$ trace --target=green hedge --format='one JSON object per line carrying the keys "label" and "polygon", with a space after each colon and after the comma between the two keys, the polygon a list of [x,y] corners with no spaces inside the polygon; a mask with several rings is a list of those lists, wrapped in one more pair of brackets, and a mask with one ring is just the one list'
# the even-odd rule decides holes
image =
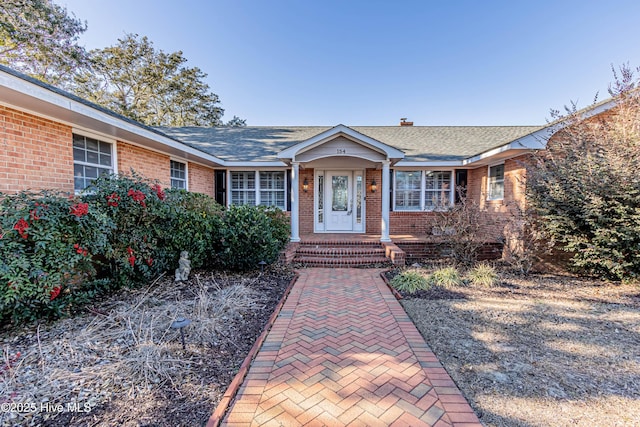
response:
{"label": "green hedge", "polygon": [[105,176],[97,180],[85,195],[72,197],[53,192],[22,192],[15,195],[0,194],[0,322],[59,317],[69,313],[82,304],[123,286],[131,287],[146,284],[160,273],[176,269],[180,250],[189,251],[192,268],[213,267],[246,270],[258,268],[258,261],[274,262],[289,238],[288,219],[281,210],[261,207],[234,206],[226,210],[206,195],[175,190],[167,190],[134,174],[130,176]]}

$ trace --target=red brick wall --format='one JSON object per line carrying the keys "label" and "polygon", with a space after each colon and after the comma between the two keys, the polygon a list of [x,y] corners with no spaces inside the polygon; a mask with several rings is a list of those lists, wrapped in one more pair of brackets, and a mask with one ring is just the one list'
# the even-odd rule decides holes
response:
{"label": "red brick wall", "polygon": [[130,174],[132,170],[144,177],[151,180],[157,180],[165,187],[170,187],[170,158],[168,155],[157,153],[125,142],[117,141],[118,169],[118,174]]}
{"label": "red brick wall", "polygon": [[[504,200],[486,200],[488,167],[484,166],[468,170],[467,200],[471,203],[476,203],[481,209],[483,213],[482,217],[483,233],[488,241],[494,241],[500,239],[503,234],[506,222],[510,220],[517,203],[521,208],[524,204],[524,189],[523,182],[525,175],[525,169],[522,163],[526,159],[525,155],[514,159],[505,160],[505,187]],[[433,227],[440,213],[428,212],[392,211],[390,215],[390,235],[410,234],[417,235],[431,235]]]}
{"label": "red brick wall", "polygon": [[189,191],[202,193],[215,198],[215,186],[214,181],[215,177],[214,170],[204,166],[189,162],[188,167],[189,182],[188,185]]}
{"label": "red brick wall", "polygon": [[[301,235],[314,233],[314,193],[315,195],[314,169],[300,169],[299,174],[299,232]],[[307,179],[308,185],[308,190],[305,194],[303,190],[303,184],[305,179]]]}
{"label": "red brick wall", "polygon": [[394,211],[390,213],[390,235],[401,235],[405,234],[414,235],[431,235],[436,213],[427,212]]}
{"label": "red brick wall", "polygon": [[[366,233],[371,234],[381,234],[381,203],[382,191],[381,170],[373,169],[368,169],[365,171],[366,193]],[[371,183],[375,178],[377,185],[377,191],[374,193],[371,192]],[[392,232],[393,229],[390,224],[390,229]]]}
{"label": "red brick wall", "polygon": [[71,127],[26,113],[0,106],[0,192],[15,192],[30,189],[37,190],[54,188],[71,194],[74,190],[73,173],[72,132]]}

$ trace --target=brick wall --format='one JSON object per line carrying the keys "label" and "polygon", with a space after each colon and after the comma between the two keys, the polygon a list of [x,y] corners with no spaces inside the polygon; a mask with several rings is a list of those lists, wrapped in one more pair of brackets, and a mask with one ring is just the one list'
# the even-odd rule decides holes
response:
{"label": "brick wall", "polygon": [[[490,241],[499,240],[503,234],[505,224],[510,219],[516,204],[522,206],[524,202],[524,188],[522,184],[525,170],[522,161],[526,158],[522,156],[515,159],[505,160],[505,185],[504,200],[486,200],[488,167],[484,166],[468,170],[467,200],[471,203],[475,203],[482,209],[482,231],[484,238]],[[391,234],[432,235],[432,229],[440,214],[435,212],[417,212],[395,211],[390,213]]]}
{"label": "brick wall", "polygon": [[130,174],[132,170],[138,174],[148,179],[160,182],[163,187],[170,187],[170,158],[168,155],[157,153],[125,142],[117,141],[118,169],[118,174]]}
{"label": "brick wall", "polygon": [[71,127],[26,113],[0,106],[0,192],[15,192],[29,189],[36,190],[55,188],[68,193],[74,192],[73,173],[72,132]]}
{"label": "brick wall", "polygon": [[194,192],[202,193],[215,198],[215,185],[214,181],[215,177],[214,170],[210,168],[189,162],[188,167],[189,181],[188,185],[189,191]]}
{"label": "brick wall", "polygon": [[[299,233],[302,234],[311,234],[314,230],[314,193],[315,195],[314,169],[303,169],[301,168],[299,172]],[[303,184],[305,179],[307,179],[308,185],[308,189],[306,193],[303,190]]]}
{"label": "brick wall", "polygon": [[[371,234],[381,234],[381,203],[382,191],[381,170],[375,169],[366,169],[365,174],[365,180],[366,184],[365,188],[366,194],[366,233]],[[374,193],[371,192],[371,183],[375,179],[377,186],[377,191]],[[393,231],[393,229],[390,224],[390,230]]]}
{"label": "brick wall", "polygon": [[431,234],[435,219],[437,214],[432,212],[424,212],[394,211],[390,213],[390,227],[391,235],[401,235],[405,234],[414,235],[427,235]]}

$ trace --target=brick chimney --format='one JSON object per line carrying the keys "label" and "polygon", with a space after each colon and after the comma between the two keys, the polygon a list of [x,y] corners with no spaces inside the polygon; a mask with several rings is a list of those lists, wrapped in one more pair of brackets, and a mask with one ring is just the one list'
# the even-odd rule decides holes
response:
{"label": "brick chimney", "polygon": [[407,118],[401,118],[400,125],[401,126],[413,126],[413,122],[409,122],[408,123]]}

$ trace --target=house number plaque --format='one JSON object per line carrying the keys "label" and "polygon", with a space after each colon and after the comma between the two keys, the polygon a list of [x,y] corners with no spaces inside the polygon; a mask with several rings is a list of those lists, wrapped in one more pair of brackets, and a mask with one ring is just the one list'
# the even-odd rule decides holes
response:
{"label": "house number plaque", "polygon": [[346,149],[342,148],[338,148],[337,150],[337,154],[346,154]]}

